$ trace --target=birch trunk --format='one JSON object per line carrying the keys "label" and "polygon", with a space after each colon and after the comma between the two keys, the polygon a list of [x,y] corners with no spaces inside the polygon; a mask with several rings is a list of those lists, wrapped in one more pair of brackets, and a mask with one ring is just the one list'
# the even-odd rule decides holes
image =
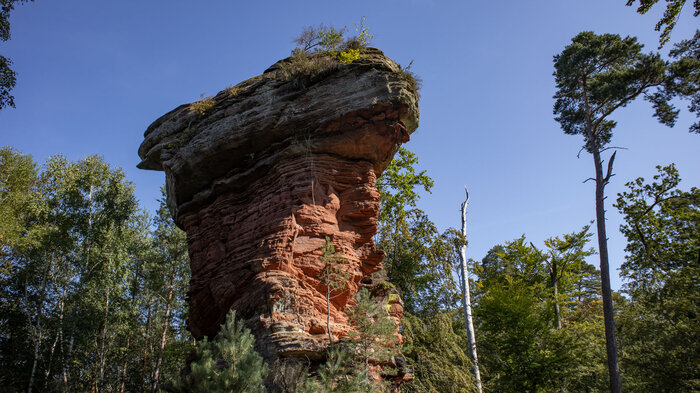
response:
{"label": "birch trunk", "polygon": [[106,295],[104,321],[102,330],[101,335],[100,360],[99,377],[99,382],[98,391],[101,392],[103,391],[104,383],[104,373],[106,358],[105,344],[106,340],[106,333],[108,328],[109,306],[110,302],[109,297],[109,288]]}
{"label": "birch trunk", "polygon": [[[462,302],[464,313],[465,323],[467,331],[469,350],[474,366],[474,374],[478,392],[482,393],[482,386],[480,373],[478,363],[477,349],[472,317],[469,280],[467,272],[466,249],[466,244],[463,244],[460,249],[460,277],[462,293]],[[462,219],[462,234],[466,241],[466,212],[469,199],[469,194],[465,186],[466,198],[461,207]]]}
{"label": "birch trunk", "polygon": [[171,311],[171,306],[174,289],[175,271],[174,266],[170,278],[169,289],[168,291],[164,321],[160,344],[159,353],[154,372],[152,387],[152,393],[157,393],[160,369],[162,364],[163,354],[165,348],[167,336],[167,332],[169,324],[169,319]]}
{"label": "birch trunk", "polygon": [[148,374],[147,371],[147,366],[150,342],[150,331],[151,319],[152,299],[150,295],[148,298],[146,327],[144,333],[144,345],[141,374],[141,382],[140,391],[146,391],[146,379]]}

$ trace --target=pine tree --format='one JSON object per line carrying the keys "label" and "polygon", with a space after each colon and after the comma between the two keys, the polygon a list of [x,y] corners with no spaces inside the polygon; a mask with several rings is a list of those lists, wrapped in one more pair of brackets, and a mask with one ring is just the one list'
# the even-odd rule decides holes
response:
{"label": "pine tree", "polygon": [[615,153],[611,154],[605,170],[602,155],[608,148],[616,122],[609,117],[618,109],[627,105],[640,96],[645,96],[654,105],[656,117],[664,124],[672,126],[678,114],[669,102],[673,92],[671,85],[673,79],[669,72],[668,64],[657,54],[642,54],[642,45],[634,38],[610,34],[598,35],[591,32],[582,32],[572,39],[572,43],[554,58],[555,78],[557,90],[555,96],[554,113],[565,134],[583,136],[583,149],[592,154],[596,175],[589,179],[595,182],[596,219],[606,337],[606,345],[611,393],[622,393],[618,360],[617,343],[615,337],[614,315],[610,277],[605,218],[605,188],[612,178]]}
{"label": "pine tree", "polygon": [[196,360],[190,363],[190,372],[174,384],[173,392],[192,393],[265,393],[263,381],[269,371],[262,358],[253,348],[255,338],[248,329],[244,327],[242,322],[235,319],[235,311],[231,311],[227,316],[226,321],[214,340],[210,341],[206,337],[196,345]]}
{"label": "pine tree", "polygon": [[345,271],[346,259],[336,253],[335,247],[328,236],[326,236],[324,245],[322,248],[322,253],[321,260],[323,264],[323,268],[319,277],[325,288],[325,292],[327,312],[327,319],[326,324],[330,346],[333,346],[333,337],[331,329],[331,300],[334,293],[337,295],[345,288],[350,275],[349,272]]}

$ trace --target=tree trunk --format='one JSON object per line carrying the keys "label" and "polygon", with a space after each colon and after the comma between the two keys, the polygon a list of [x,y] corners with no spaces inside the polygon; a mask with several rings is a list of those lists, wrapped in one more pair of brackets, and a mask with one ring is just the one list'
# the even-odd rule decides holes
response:
{"label": "tree trunk", "polygon": [[331,329],[330,318],[331,311],[330,310],[330,286],[327,286],[326,294],[327,310],[327,328],[329,340],[329,345],[331,346],[333,345],[333,341]]}
{"label": "tree trunk", "polygon": [[169,318],[171,311],[171,304],[174,290],[175,270],[174,266],[171,274],[167,299],[165,315],[159,350],[159,353],[154,372],[152,387],[152,393],[156,393],[158,386],[159,377],[160,369],[162,364],[163,354],[165,348],[167,336],[167,332],[169,324]]}
{"label": "tree trunk", "polygon": [[[467,272],[466,249],[466,243],[460,247],[460,266],[462,297],[462,302],[464,313],[465,323],[467,331],[469,350],[474,366],[474,374],[478,392],[482,393],[482,386],[480,373],[478,363],[477,349],[472,317],[472,310],[471,306],[469,278]],[[462,217],[462,234],[466,241],[466,212],[469,199],[469,194],[465,186],[466,198],[461,207]]]}
{"label": "tree trunk", "polygon": [[37,336],[34,340],[34,358],[31,370],[28,388],[28,393],[32,393],[32,386],[33,388],[35,374],[38,362],[39,352],[41,341],[41,332],[39,327],[39,323],[37,320],[37,325],[36,329],[38,330]]}
{"label": "tree trunk", "polygon": [[[610,385],[610,389],[612,393],[621,393],[622,391],[615,333],[614,315],[610,280],[609,261],[608,257],[606,227],[605,224],[604,189],[609,177],[603,177],[602,163],[599,149],[596,147],[593,152],[594,161],[596,172],[596,190],[595,194],[596,202],[596,219],[600,261],[601,281],[607,356]],[[610,165],[608,175],[613,165]]]}
{"label": "tree trunk", "polygon": [[124,393],[125,389],[126,371],[128,364],[128,357],[130,341],[130,337],[128,335],[127,338],[125,352],[127,355],[125,357],[122,369],[121,378],[121,382],[119,391],[120,393]]}
{"label": "tree trunk", "polygon": [[614,316],[610,278],[606,228],[605,224],[604,189],[612,174],[612,169],[615,153],[611,156],[608,166],[607,174],[603,175],[600,145],[597,133],[593,128],[591,110],[585,77],[583,83],[584,104],[586,111],[586,122],[585,129],[587,140],[585,146],[593,156],[596,175],[595,179],[596,187],[595,194],[597,234],[599,249],[602,293],[607,359],[609,375],[609,385],[611,393],[622,393],[622,389],[620,375],[615,334]]}
{"label": "tree trunk", "polygon": [[551,269],[553,289],[554,299],[554,305],[555,317],[556,325],[557,329],[561,329],[562,327],[561,313],[559,301],[559,296],[558,285],[559,281],[556,262],[553,256],[552,261]]}
{"label": "tree trunk", "polygon": [[152,298],[150,295],[148,298],[148,308],[147,315],[146,328],[144,332],[144,346],[141,373],[141,382],[140,391],[146,391],[146,380],[147,372],[148,351],[150,344],[150,334],[151,316],[152,302]]}
{"label": "tree trunk", "polygon": [[49,377],[51,373],[51,367],[53,359],[53,356],[55,352],[55,349],[59,339],[59,333],[57,333],[54,341],[51,347],[49,355],[49,358],[44,369],[44,382],[43,391],[47,391],[47,389]]}
{"label": "tree trunk", "polygon": [[105,310],[105,314],[103,326],[101,334],[100,359],[99,380],[99,384],[98,391],[101,392],[103,391],[104,381],[104,371],[106,358],[105,347],[107,327],[108,316],[109,312],[109,288],[106,295]]}

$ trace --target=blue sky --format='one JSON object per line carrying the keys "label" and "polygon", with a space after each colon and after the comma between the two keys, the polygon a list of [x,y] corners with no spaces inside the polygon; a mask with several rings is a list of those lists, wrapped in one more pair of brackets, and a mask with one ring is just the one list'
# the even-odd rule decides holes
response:
{"label": "blue sky", "polygon": [[[288,56],[301,27],[322,23],[350,27],[363,16],[375,37],[372,44],[403,65],[413,60],[413,69],[422,79],[420,127],[406,146],[417,154],[420,166],[436,181],[432,194],[423,195],[420,205],[441,229],[459,225],[459,207],[464,197],[463,186],[468,185],[471,195],[468,216],[469,257],[481,259],[492,246],[525,234],[538,246],[546,238],[578,230],[594,218],[594,185],[581,182],[593,174],[592,158],[584,154],[577,160],[582,138],[564,135],[552,115],[554,89],[552,60],[580,30],[637,36],[648,51],[656,50],[659,34],[652,29],[664,9],[659,8],[642,17],[623,0],[447,1],[410,0],[336,1],[120,1],[39,0],[18,6],[11,18],[12,40],[0,44],[0,53],[12,59],[18,75],[14,96],[17,108],[0,110],[0,145],[10,145],[40,161],[60,152],[73,161],[92,154],[101,154],[108,163],[121,167],[135,184],[138,200],[150,211],[155,210],[164,173],[137,169],[137,150],[147,125],[176,106],[216,92],[259,73],[279,59]],[[686,131],[693,118],[686,110],[673,130],[652,120],[649,104],[640,101],[616,113],[617,126],[612,145],[627,147],[616,156],[614,181],[608,188],[608,229],[612,268],[623,262],[625,241],[617,229],[622,221],[611,204],[626,182],[640,176],[650,178],[656,166],[676,162],[686,189],[700,184],[700,137]],[[671,37],[671,43],[690,38],[699,24],[688,5]],[[619,289],[621,282],[615,273],[612,286]],[[660,52],[668,54],[670,44]]]}

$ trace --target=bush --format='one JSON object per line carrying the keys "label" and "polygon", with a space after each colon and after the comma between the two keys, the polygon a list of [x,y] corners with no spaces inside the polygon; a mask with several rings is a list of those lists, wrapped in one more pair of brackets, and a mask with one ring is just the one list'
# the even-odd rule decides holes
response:
{"label": "bush", "polygon": [[292,52],[290,59],[280,64],[278,74],[279,79],[287,81],[293,81],[303,86],[336,69],[339,63],[348,64],[360,58],[362,49],[366,48],[373,36],[369,34],[369,30],[364,24],[365,17],[360,23],[355,25],[359,35],[345,39],[346,28],[337,29],[332,26],[326,26],[322,24],[316,27],[310,26],[303,28],[301,34],[293,40],[298,45]]}

